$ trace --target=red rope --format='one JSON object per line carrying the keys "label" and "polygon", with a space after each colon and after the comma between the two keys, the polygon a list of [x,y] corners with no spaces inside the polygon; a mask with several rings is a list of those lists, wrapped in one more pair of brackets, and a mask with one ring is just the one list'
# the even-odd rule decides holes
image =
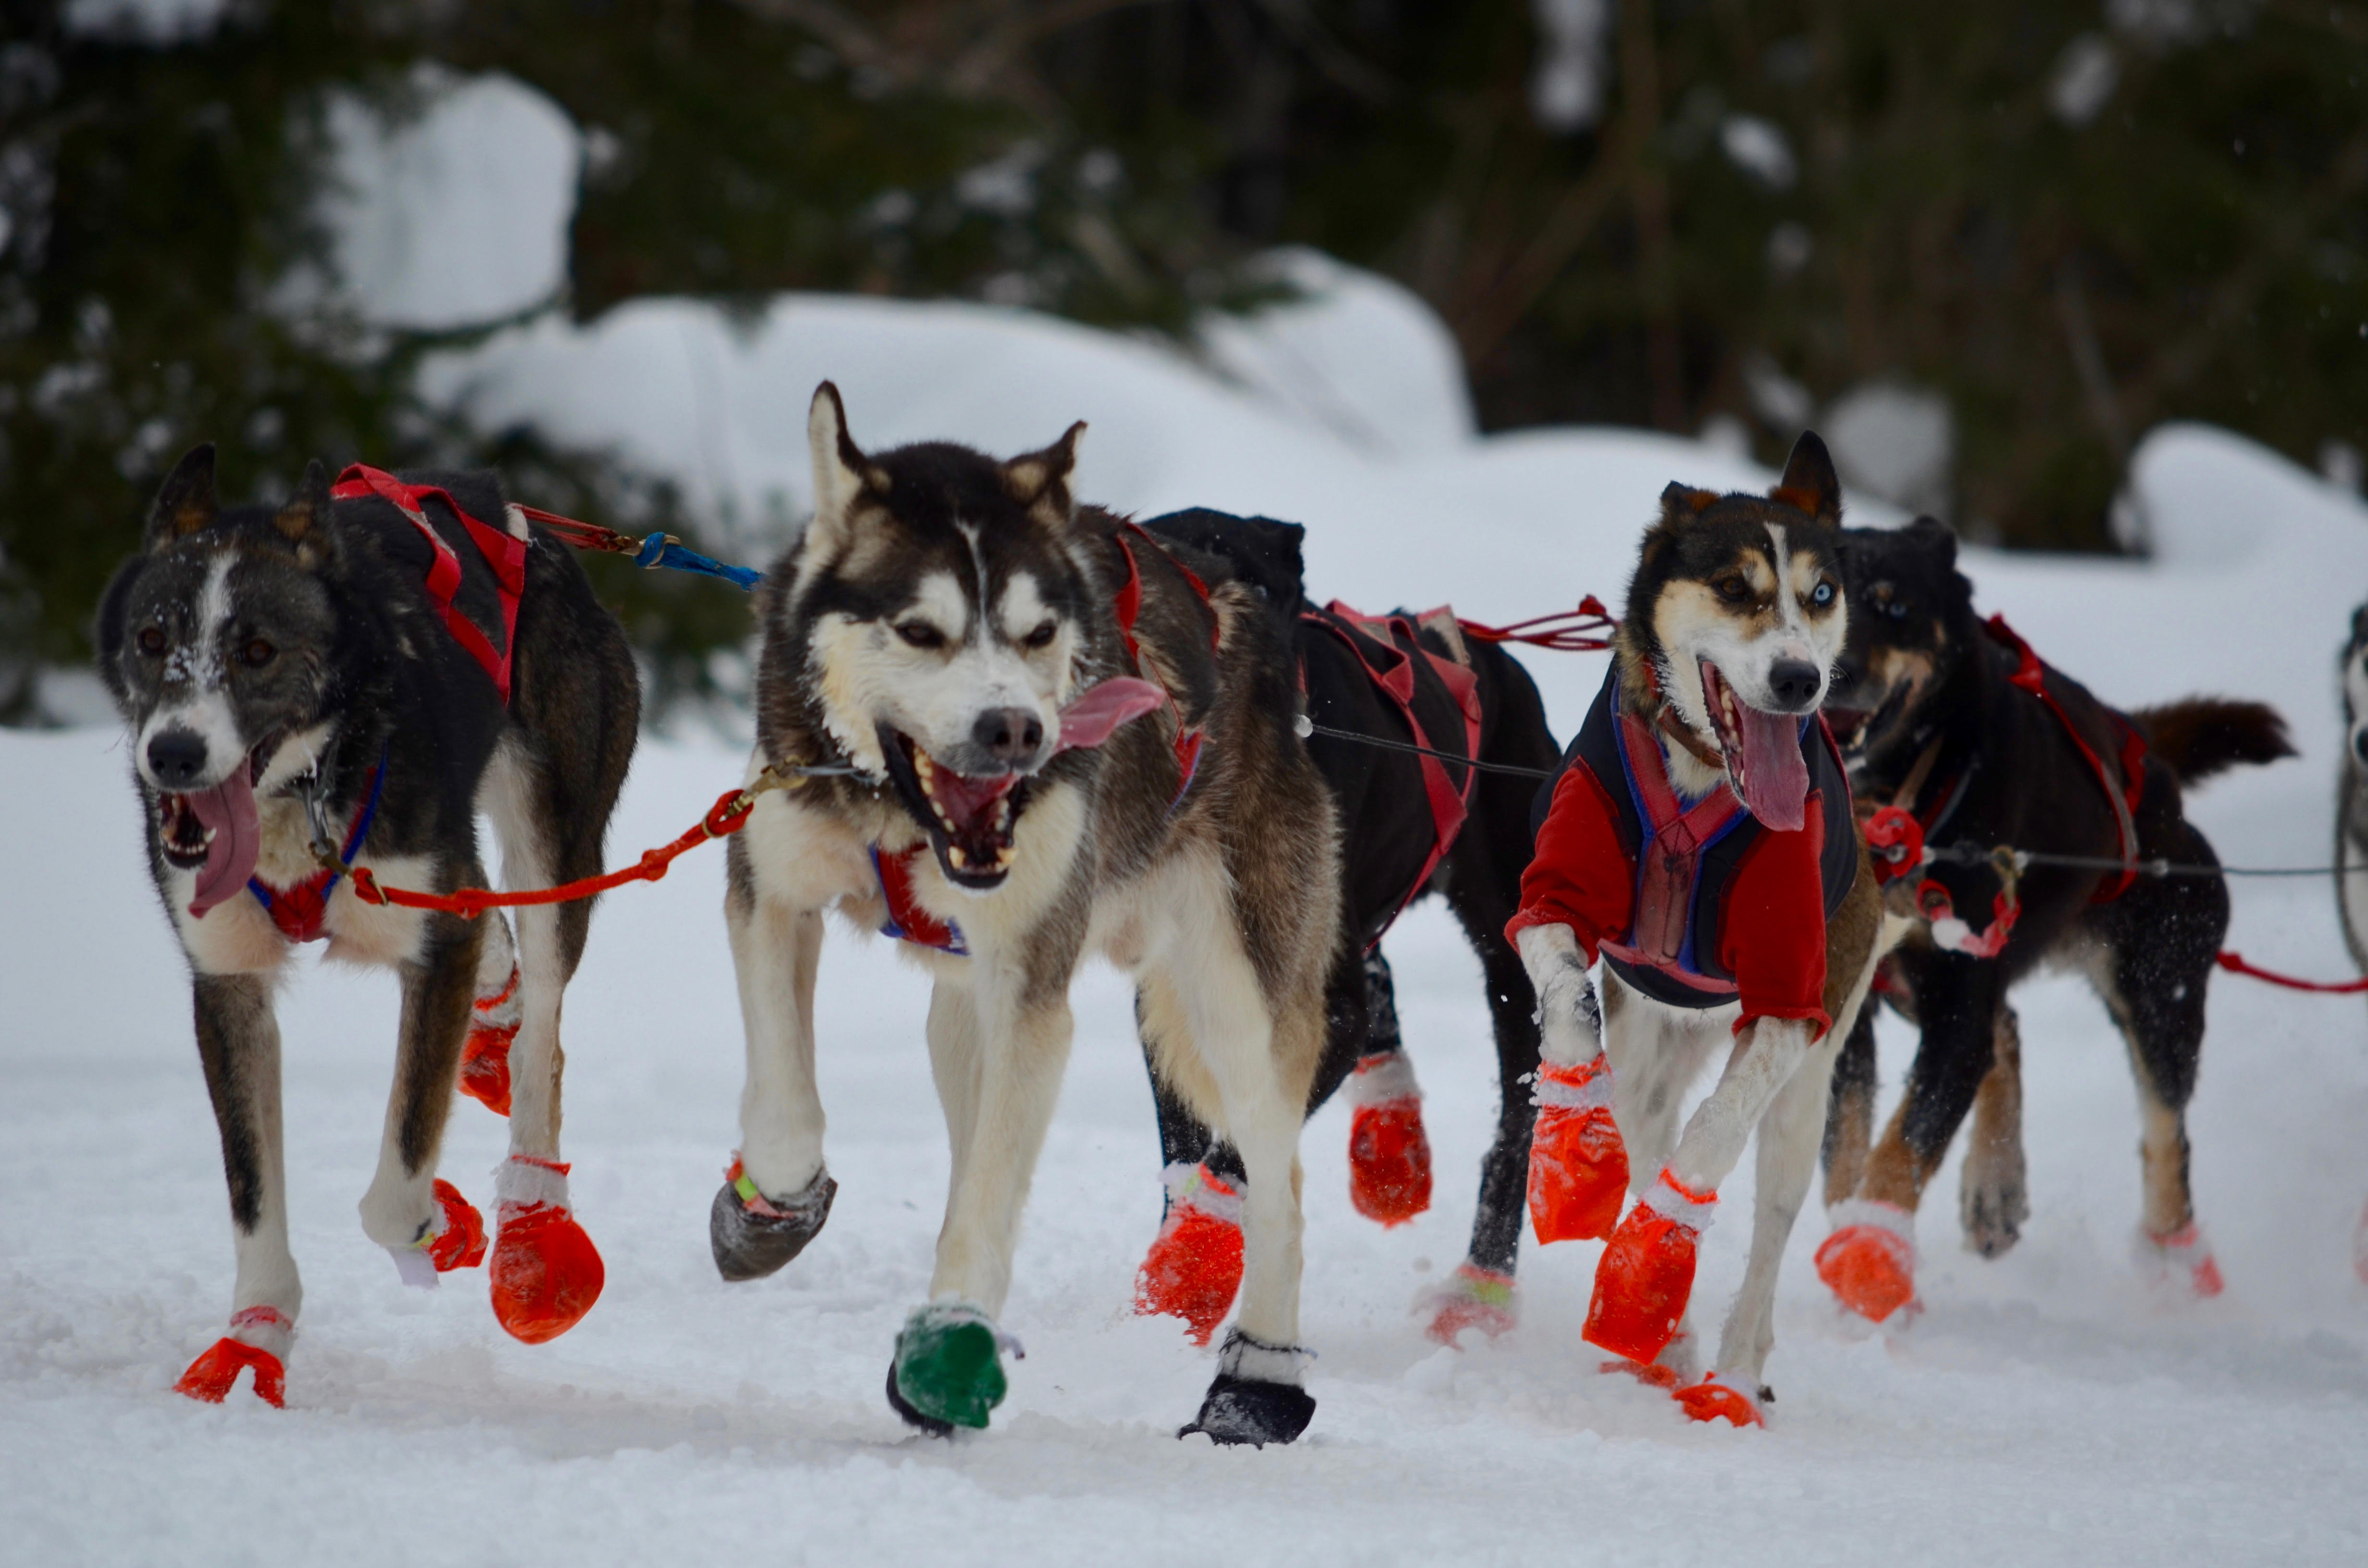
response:
{"label": "red rope", "polygon": [[2234,950],[2224,950],[2216,955],[2216,964],[2222,969],[2285,988],[2303,992],[2325,994],[2355,994],[2368,991],[2368,978],[2340,983],[2314,982],[2260,968],[2248,962]]}
{"label": "red rope", "polygon": [[755,803],[755,795],[737,789],[722,794],[702,820],[668,845],[644,851],[634,865],[550,888],[505,892],[480,887],[462,887],[444,895],[379,886],[368,867],[352,867],[350,879],[355,895],[367,903],[439,911],[472,919],[487,908],[561,903],[588,898],[629,881],[661,880],[673,860],[706,841],[724,837],[745,826]]}
{"label": "red rope", "polygon": [[575,548],[634,556],[640,551],[641,542],[623,533],[599,526],[566,517],[540,508],[519,505],[517,509],[529,519],[540,524]]}
{"label": "red rope", "polygon": [[1459,624],[1465,634],[1483,642],[1497,643],[1517,642],[1554,651],[1572,652],[1606,651],[1611,645],[1607,633],[1616,630],[1618,623],[1596,597],[1588,594],[1576,608],[1497,627],[1459,618]]}

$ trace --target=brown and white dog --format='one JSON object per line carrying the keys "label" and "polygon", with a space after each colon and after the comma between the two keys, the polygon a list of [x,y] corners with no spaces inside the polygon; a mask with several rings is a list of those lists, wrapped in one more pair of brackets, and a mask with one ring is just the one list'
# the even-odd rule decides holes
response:
{"label": "brown and white dog", "polygon": [[[1767,497],[1669,487],[1645,539],[1616,642],[1614,668],[1546,795],[1536,858],[1523,881],[1523,907],[1509,926],[1540,997],[1543,1040],[1531,1183],[1531,1217],[1542,1241],[1611,1235],[1598,1270],[1585,1335],[1677,1396],[1694,1418],[1759,1424],[1778,1266],[1816,1162],[1835,1055],[1864,1001],[1885,925],[1836,753],[1816,717],[1848,625],[1839,560],[1839,488],[1823,443],[1805,434]],[[1687,1319],[1699,1236],[1717,1210],[1717,1191],[1757,1131],[1759,1160],[1749,1265],[1706,1376]],[[1725,1057],[1715,1086],[1680,1129],[1680,1096],[1711,1060]],[[1588,969],[1600,958],[1606,973],[1600,1018]],[[1638,1198],[1615,1229],[1623,1187]]]}

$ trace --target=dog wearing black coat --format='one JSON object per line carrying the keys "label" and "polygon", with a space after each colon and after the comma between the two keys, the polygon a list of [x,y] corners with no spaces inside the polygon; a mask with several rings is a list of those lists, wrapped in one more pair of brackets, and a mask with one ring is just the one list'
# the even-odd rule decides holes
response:
{"label": "dog wearing black coat", "polygon": [[[1825,1153],[1827,1201],[1835,1230],[1817,1252],[1819,1273],[1850,1308],[1879,1322],[1914,1298],[1913,1215],[1962,1120],[1974,1114],[1960,1214],[1969,1246],[1987,1256],[2011,1247],[2029,1211],[2021,1135],[2020,1045],[2008,991],[2046,960],[2080,969],[2126,1040],[2141,1107],[2142,1248],[2163,1277],[2202,1296],[2217,1293],[2222,1279],[2194,1216],[2184,1111],[2196,1085],[2208,984],[2228,921],[2227,889],[2217,876],[2124,877],[2119,870],[2032,864],[2008,888],[1992,864],[1903,865],[1886,892],[1895,914],[1912,903],[1926,917],[1886,963],[1880,990],[1922,1030],[1902,1101],[1879,1140],[1873,1137],[1874,1043],[1871,1014],[1861,1017],[1838,1063]],[[1915,819],[1927,846],[2216,866],[2213,846],[2182,812],[2182,789],[2232,767],[2293,756],[2280,715],[2261,703],[2196,698],[2120,715],[2072,678],[2033,661],[2000,622],[1979,619],[1948,528],[1922,517],[1903,530],[1847,529],[1841,555],[1854,613],[1825,714],[1843,746],[1861,812],[1894,806]],[[2062,708],[2061,717],[2015,676],[2027,669]]]}
{"label": "dog wearing black coat", "polygon": [[[1481,960],[1498,1060],[1499,1117],[1486,1153],[1467,1257],[1442,1285],[1423,1293],[1431,1336],[1451,1344],[1463,1327],[1500,1334],[1516,1321],[1514,1288],[1533,1112],[1525,1085],[1540,1056],[1535,996],[1518,954],[1504,937],[1533,846],[1531,798],[1561,756],[1532,680],[1500,645],[1465,635],[1451,615],[1403,616],[1395,636],[1417,639],[1425,653],[1469,673],[1477,718],[1476,749],[1453,694],[1382,626],[1309,606],[1304,598],[1301,526],[1198,509],[1146,521],[1147,533],[1227,562],[1271,610],[1297,655],[1312,730],[1306,744],[1333,797],[1342,836],[1339,941],[1326,990],[1327,1045],[1307,1108],[1310,1116],[1346,1083],[1356,1108],[1351,1134],[1352,1199],[1361,1212],[1391,1224],[1428,1205],[1430,1170],[1412,1067],[1402,1050],[1389,969],[1377,944],[1402,909],[1430,892],[1445,897]],[[1139,1276],[1138,1310],[1182,1316],[1203,1343],[1231,1302],[1241,1257],[1231,1195],[1240,1184],[1239,1156],[1193,1117],[1153,1071],[1168,1196],[1163,1229]],[[1530,773],[1489,772],[1325,733],[1327,729],[1407,745],[1418,739],[1405,712],[1379,687],[1365,654],[1414,676],[1412,708],[1429,746]],[[1442,850],[1426,766],[1468,803]]]}

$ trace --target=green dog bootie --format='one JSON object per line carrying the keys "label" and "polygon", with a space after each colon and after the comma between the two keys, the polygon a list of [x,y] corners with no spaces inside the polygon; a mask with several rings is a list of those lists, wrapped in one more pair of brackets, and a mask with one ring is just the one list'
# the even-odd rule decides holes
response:
{"label": "green dog bootie", "polygon": [[999,1360],[1000,1335],[985,1314],[966,1304],[935,1303],[915,1310],[898,1335],[890,1383],[893,1403],[908,1422],[926,1430],[964,1426],[982,1429],[988,1426],[990,1413],[1005,1397],[1008,1386]]}

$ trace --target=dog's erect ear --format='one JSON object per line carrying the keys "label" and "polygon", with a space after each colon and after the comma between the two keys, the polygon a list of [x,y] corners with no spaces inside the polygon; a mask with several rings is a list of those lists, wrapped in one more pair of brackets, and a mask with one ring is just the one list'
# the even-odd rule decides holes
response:
{"label": "dog's erect ear", "polygon": [[215,449],[211,443],[200,443],[183,456],[166,477],[154,503],[145,535],[146,547],[154,551],[208,527],[215,518],[218,509],[215,493]]}
{"label": "dog's erect ear", "polygon": [[865,457],[848,431],[844,407],[836,384],[826,381],[818,385],[809,412],[809,436],[814,469],[815,514],[806,540],[808,547],[834,548],[844,540],[849,506],[865,488],[885,492],[889,478]]}
{"label": "dog's erect ear", "polygon": [[1933,557],[1943,569],[1953,568],[1956,561],[1958,542],[1957,537],[1949,526],[1929,516],[1919,516],[1902,531],[1902,537],[1911,540],[1923,551]]}
{"label": "dog's erect ear", "polygon": [[1795,443],[1780,483],[1770,493],[1770,499],[1793,506],[1821,523],[1839,527],[1841,511],[1840,487],[1828,449],[1815,432],[1804,431]]}
{"label": "dog's erect ear", "polygon": [[1003,465],[1007,486],[1013,498],[1027,507],[1043,499],[1064,519],[1074,506],[1074,475],[1077,442],[1087,426],[1083,420],[1073,424],[1055,443],[1042,450],[1017,458]]}
{"label": "dog's erect ear", "polygon": [[1721,498],[1716,492],[1689,487],[1672,481],[1662,493],[1661,501],[1664,522],[1673,526],[1692,519]]}
{"label": "dog's erect ear", "polygon": [[311,570],[336,556],[337,540],[333,514],[330,478],[325,463],[317,457],[311,460],[293,496],[275,514],[274,528],[295,547],[300,563]]}

